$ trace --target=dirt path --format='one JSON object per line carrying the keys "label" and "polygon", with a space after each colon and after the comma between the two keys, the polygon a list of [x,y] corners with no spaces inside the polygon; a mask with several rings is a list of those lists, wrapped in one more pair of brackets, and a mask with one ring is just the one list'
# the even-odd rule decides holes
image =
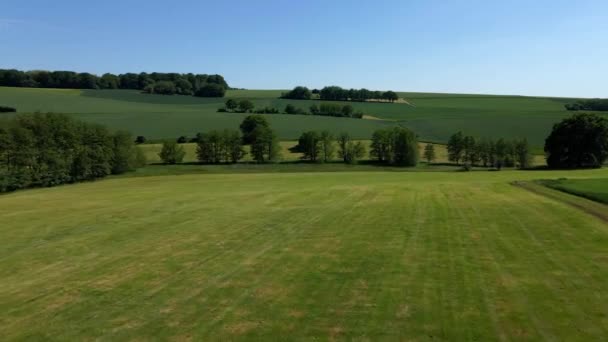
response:
{"label": "dirt path", "polygon": [[534,193],[569,205],[577,208],[600,219],[608,224],[608,206],[598,202],[550,188],[531,182],[513,182],[512,185],[525,189]]}

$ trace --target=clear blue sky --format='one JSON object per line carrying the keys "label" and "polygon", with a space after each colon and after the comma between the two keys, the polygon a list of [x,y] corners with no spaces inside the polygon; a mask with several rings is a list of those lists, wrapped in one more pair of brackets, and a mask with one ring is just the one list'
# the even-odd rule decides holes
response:
{"label": "clear blue sky", "polygon": [[282,89],[300,85],[319,87],[332,84],[349,87],[411,91],[600,97],[608,97],[608,0],[445,1],[333,1],[329,0],[241,1],[109,1],[54,1],[2,0],[0,7],[0,68],[37,69],[86,71],[99,74],[148,71],[172,72],[217,73],[224,75],[232,86],[256,89]]}

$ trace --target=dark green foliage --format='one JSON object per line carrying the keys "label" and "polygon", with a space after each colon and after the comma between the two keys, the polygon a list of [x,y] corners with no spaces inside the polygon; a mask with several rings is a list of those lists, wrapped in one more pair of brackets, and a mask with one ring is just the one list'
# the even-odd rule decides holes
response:
{"label": "dark green foliage", "polygon": [[238,103],[236,100],[232,99],[228,99],[225,103],[225,108],[226,110],[231,112],[235,111],[238,107]]}
{"label": "dark green foliage", "polygon": [[[175,87],[174,93],[184,95],[191,95],[206,87],[206,92],[210,92],[208,85],[212,85],[214,95],[198,95],[202,96],[223,97],[224,90],[230,88],[221,75],[211,75],[167,73],[129,73],[118,75],[107,73],[100,77],[87,73],[77,73],[69,71],[24,71],[0,69],[0,86],[23,87],[58,88],[89,89],[132,89],[152,91],[151,85],[162,82],[172,82]],[[166,94],[167,88],[165,83],[159,90],[153,92],[159,94]]]}
{"label": "dark green foliage", "polygon": [[560,122],[554,125],[552,132],[546,140],[544,149],[547,155],[547,163],[550,168],[560,168],[601,167],[608,157],[608,119],[599,116],[595,114],[575,114],[575,115]]}
{"label": "dark green foliage", "polygon": [[254,110],[254,113],[259,114],[278,114],[281,112],[276,108],[267,106],[267,107],[260,108],[256,110]]}
{"label": "dark green foliage", "polygon": [[288,99],[303,100],[307,100],[311,99],[311,95],[312,95],[309,89],[305,87],[299,86],[297,86],[292,90],[281,95],[281,98]]}
{"label": "dark green foliage", "polygon": [[11,112],[16,112],[16,109],[12,107],[4,106],[0,106],[0,113]]}
{"label": "dark green foliage", "polygon": [[344,105],[342,108],[342,115],[345,117],[352,117],[354,110],[352,106],[350,105]]}
{"label": "dark green foliage", "polygon": [[580,100],[574,103],[568,104],[565,105],[565,108],[570,111],[588,110],[593,111],[608,111],[608,99],[590,99],[588,100]]}
{"label": "dark green foliage", "polygon": [[311,113],[314,115],[318,115],[340,117],[348,117],[361,118],[362,114],[358,113],[354,113],[353,107],[349,105],[342,105],[334,103],[321,103],[318,110],[315,104],[311,109]]}
{"label": "dark green foliage", "polygon": [[417,139],[414,133],[408,129],[400,127],[396,127],[391,129],[378,130],[373,134],[372,139],[370,155],[375,158],[380,162],[401,166],[416,166],[418,161],[418,153]]}
{"label": "dark green foliage", "polygon": [[239,112],[244,113],[248,113],[252,111],[255,107],[254,103],[252,101],[245,99],[240,101],[239,102],[238,107]]}
{"label": "dark green foliage", "polygon": [[117,131],[112,136],[112,151],[111,166],[112,164],[111,173],[114,174],[121,174],[133,170],[135,162],[136,150],[132,136],[128,131]]}
{"label": "dark green foliage", "polygon": [[321,141],[320,134],[315,131],[309,131],[302,133],[298,141],[298,144],[295,149],[303,154],[302,159],[308,160],[314,162],[316,162],[321,150]]}
{"label": "dark green foliage", "polygon": [[514,141],[514,145],[513,146],[514,150],[515,162],[520,169],[524,169],[528,168],[532,166],[532,156],[530,148],[527,139],[519,139]]}
{"label": "dark green foliage", "polygon": [[188,142],[188,138],[185,136],[181,136],[177,139],[177,143],[180,144],[186,143]]}
{"label": "dark green foliage", "polygon": [[462,158],[465,146],[464,136],[462,132],[457,132],[450,137],[447,144],[448,160],[454,162],[458,165]]}
{"label": "dark green foliage", "polygon": [[128,171],[145,163],[140,151],[135,147],[131,135],[125,132],[110,133],[103,126],[80,122],[61,114],[38,114],[20,115],[12,119],[3,121],[0,130],[0,191],[9,191],[30,187],[51,186],[103,177],[112,173],[116,174]]}
{"label": "dark green foliage", "polygon": [[229,130],[228,129],[221,131],[215,130],[205,133],[199,133],[197,136],[197,156],[199,161],[203,163],[216,164],[225,162],[228,163],[235,163],[242,159],[246,154],[243,148],[241,134],[236,130]]}
{"label": "dark green foliage", "polygon": [[200,97],[223,97],[225,96],[226,88],[225,89],[222,85],[211,83],[204,85],[195,92],[195,96]]}
{"label": "dark green foliage", "polygon": [[118,76],[108,73],[102,75],[98,82],[99,88],[104,89],[118,89],[120,84],[120,80]]}
{"label": "dark green foliage", "polygon": [[164,164],[174,164],[181,163],[185,155],[184,147],[180,145],[174,141],[164,141],[162,148],[159,154],[160,158]]}
{"label": "dark green foliage", "polygon": [[299,108],[297,108],[291,104],[287,104],[284,110],[284,112],[287,114],[298,114],[302,115],[303,114],[307,114],[303,109]]}
{"label": "dark green foliage", "polygon": [[354,101],[363,102],[371,100],[384,100],[392,102],[396,101],[398,99],[398,95],[392,91],[388,91],[383,93],[379,91],[371,91],[365,88],[359,89],[352,89],[348,90],[337,86],[330,86],[322,88],[319,93],[321,100],[338,101]]}
{"label": "dark green foliage", "polygon": [[348,133],[344,132],[339,135],[337,140],[338,144],[338,155],[345,163],[350,164],[356,164],[360,159],[364,157],[366,152],[365,147],[361,142],[357,142],[353,141]]}
{"label": "dark green foliage", "polygon": [[251,144],[254,140],[254,130],[258,127],[264,127],[269,128],[269,124],[265,117],[258,115],[248,115],[243,121],[240,125],[240,129],[243,137],[243,144]]}
{"label": "dark green foliage", "polygon": [[168,95],[172,95],[176,94],[176,87],[174,83],[170,81],[160,81],[148,85],[144,88],[144,92],[147,93],[153,94]]}
{"label": "dark green foliage", "polygon": [[425,145],[424,154],[424,159],[428,162],[426,163],[430,164],[436,159],[436,155],[434,145],[430,143]]}
{"label": "dark green foliage", "polygon": [[469,165],[473,165],[477,164],[479,160],[479,156],[476,139],[472,136],[465,136],[462,142],[463,151],[463,160],[465,164]]}
{"label": "dark green foliage", "polygon": [[372,157],[376,159],[380,162],[389,162],[392,154],[392,150],[391,150],[393,146],[392,141],[392,135],[389,129],[384,129],[380,130],[376,130],[372,136],[371,149],[370,153]]}
{"label": "dark green foliage", "polygon": [[192,84],[187,80],[183,78],[179,78],[174,82],[176,90],[176,94],[183,95],[193,95],[194,93]]}
{"label": "dark green foliage", "polygon": [[141,135],[136,137],[135,142],[137,144],[142,144],[146,142],[146,140],[145,136],[141,136]]}
{"label": "dark green foliage", "polygon": [[252,157],[256,162],[261,163],[275,161],[280,158],[280,146],[275,132],[270,127],[262,125],[257,125],[251,133],[251,144],[250,148]]}
{"label": "dark green foliage", "polygon": [[383,93],[382,92],[381,98],[390,102],[394,102],[398,100],[399,98],[397,94],[393,91],[387,91]]}
{"label": "dark green foliage", "polygon": [[528,168],[532,166],[532,154],[527,139],[516,139],[512,141],[501,138],[495,141],[486,138],[479,140],[472,136],[466,136],[461,132],[457,132],[450,137],[447,147],[449,160],[456,163],[462,162],[467,170],[474,166],[492,167],[500,170],[504,167],[517,167],[523,169]]}
{"label": "dark green foliage", "polygon": [[320,159],[324,162],[328,162],[333,159],[335,148],[334,143],[333,136],[330,131],[325,130],[320,133]]}

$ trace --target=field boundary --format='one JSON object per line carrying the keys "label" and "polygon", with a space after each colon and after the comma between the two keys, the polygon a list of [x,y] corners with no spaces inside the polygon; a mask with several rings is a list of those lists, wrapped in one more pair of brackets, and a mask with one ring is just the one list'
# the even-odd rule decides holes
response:
{"label": "field boundary", "polygon": [[608,205],[603,204],[592,200],[545,186],[536,182],[530,182],[516,181],[509,184],[526,190],[536,194],[568,205],[576,208],[598,218],[608,224]]}
{"label": "field boundary", "polygon": [[543,180],[537,182],[546,187],[576,196],[588,199],[598,203],[608,204],[606,201],[599,197],[597,197],[592,194],[586,193],[582,191],[578,191],[573,189],[569,189],[566,187],[559,185],[559,181],[553,180]]}

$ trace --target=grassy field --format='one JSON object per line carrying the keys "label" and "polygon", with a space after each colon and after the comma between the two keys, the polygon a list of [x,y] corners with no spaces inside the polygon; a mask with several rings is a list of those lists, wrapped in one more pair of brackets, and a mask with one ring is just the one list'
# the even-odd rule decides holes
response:
{"label": "grassy field", "polygon": [[516,180],[547,179],[607,179],[608,169],[577,171],[429,172],[362,172],[194,175],[115,179],[54,188],[31,190],[0,196],[0,330],[4,340],[211,340],[257,339],[262,340],[508,340],[527,341],[545,340],[598,341],[608,335],[608,251],[608,223],[572,206],[509,184]]}
{"label": "grassy field", "polygon": [[[459,130],[480,137],[527,137],[534,146],[541,147],[553,124],[571,114],[563,108],[563,104],[572,100],[566,99],[512,96],[400,93],[409,103],[351,103],[355,109],[380,120],[366,120],[293,115],[267,115],[282,140],[297,139],[302,131],[312,129],[327,129],[334,132],[347,131],[357,139],[368,139],[376,128],[401,125],[411,128],[425,141],[446,142],[449,136]],[[183,135],[192,136],[201,131],[220,128],[236,128],[246,114],[216,113],[226,99],[209,99],[184,96],[168,96],[141,94],[137,91],[119,90],[77,90],[12,88],[0,87],[0,104],[16,107],[20,112],[47,111],[73,113],[85,120],[102,123],[114,128],[128,129],[136,135],[144,135],[150,139],[173,138]],[[299,101],[277,99],[282,90],[236,90],[227,92],[227,98],[250,98],[257,107],[272,106],[282,109],[289,103],[305,109],[320,101]]]}
{"label": "grassy field", "polygon": [[586,179],[582,180],[578,179],[561,179],[541,182],[545,185],[555,189],[587,198],[600,202],[608,204],[608,179]]}

